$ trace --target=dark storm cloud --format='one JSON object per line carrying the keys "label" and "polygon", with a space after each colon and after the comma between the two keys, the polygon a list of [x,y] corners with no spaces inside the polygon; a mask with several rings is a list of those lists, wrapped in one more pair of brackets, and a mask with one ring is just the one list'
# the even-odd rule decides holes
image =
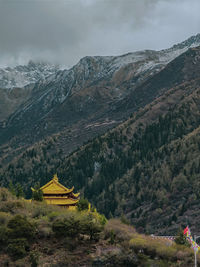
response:
{"label": "dark storm cloud", "polygon": [[25,62],[31,58],[36,60],[40,59],[63,64],[67,66],[74,64],[82,57],[86,55],[108,55],[119,54],[142,49],[161,49],[183,40],[193,34],[200,32],[200,20],[199,16],[200,4],[200,0],[0,0],[0,65],[16,64]]}

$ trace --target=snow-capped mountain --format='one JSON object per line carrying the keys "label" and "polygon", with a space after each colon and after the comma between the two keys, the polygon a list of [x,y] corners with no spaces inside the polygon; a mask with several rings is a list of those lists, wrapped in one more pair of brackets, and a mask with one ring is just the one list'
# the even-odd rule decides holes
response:
{"label": "snow-capped mountain", "polygon": [[[15,70],[26,74],[30,83],[21,91],[15,89],[9,90],[4,89],[1,100],[1,88],[0,91],[0,100],[3,105],[0,105],[0,117],[5,133],[7,127],[11,134],[26,129],[27,134],[32,135],[33,127],[36,127],[39,138],[41,133],[46,134],[65,127],[71,127],[76,123],[80,124],[81,119],[85,123],[97,120],[97,118],[110,118],[119,120],[140,106],[133,104],[135,91],[140,96],[139,103],[146,103],[161,93],[154,90],[154,94],[149,91],[147,99],[142,99],[146,96],[142,92],[145,82],[158,73],[177,57],[185,52],[189,49],[200,45],[200,33],[179,44],[167,49],[159,51],[147,50],[130,53],[119,56],[88,56],[83,58],[74,66],[70,69],[66,70],[59,70],[54,67],[49,69],[46,65],[36,65],[32,62],[27,65],[30,67],[22,66],[15,67]],[[129,107],[129,113],[126,110],[125,104],[123,113],[118,113],[115,119],[115,115],[111,116],[118,108],[123,99],[128,99],[131,94],[131,102],[124,101]],[[10,110],[4,109],[9,105]],[[25,90],[27,94],[25,98],[24,95]],[[7,133],[4,138],[8,138]],[[32,84],[33,80],[37,81]],[[17,101],[15,96],[20,100]]]}
{"label": "snow-capped mountain", "polygon": [[8,67],[6,68],[1,68],[0,71],[0,88],[5,88],[10,89],[16,87],[23,87],[27,85],[32,83],[36,83],[38,80],[43,79],[59,70],[59,67],[48,63],[40,62],[28,61],[30,62],[26,65],[20,65],[13,68]]}
{"label": "snow-capped mountain", "polygon": [[119,56],[87,56],[83,58],[74,66],[68,70],[64,70],[50,76],[46,79],[40,80],[36,87],[51,87],[54,91],[54,101],[62,103],[69,95],[81,90],[86,86],[105,86],[112,86],[114,91],[112,93],[114,97],[118,96],[120,99],[127,91],[127,86],[121,86],[121,84],[131,79],[130,85],[132,89],[147,78],[148,78],[158,72],[170,62],[190,48],[200,46],[200,34],[195,35],[185,41],[172,47],[171,48],[159,51],[149,50],[139,51]]}
{"label": "snow-capped mountain", "polygon": [[[96,80],[101,79],[107,76],[111,75],[116,72],[123,67],[132,64],[135,69],[135,75],[141,75],[148,71],[153,70],[152,74],[158,71],[176,57],[187,50],[188,48],[195,47],[200,45],[200,34],[195,35],[197,36],[193,36],[181,43],[175,45],[171,48],[159,51],[149,50],[139,51],[119,56],[88,56],[81,59],[78,64],[71,68],[68,72],[66,69],[62,75],[62,79],[68,79],[67,75],[72,76],[73,72],[77,70],[83,74],[83,79],[88,79],[92,74],[92,78]],[[35,83],[41,79],[45,82],[45,78],[55,73],[59,70],[59,66],[53,65],[48,63],[40,62],[29,61],[28,65],[20,65],[13,68],[8,67],[6,68],[0,68],[0,88],[6,88],[23,87],[29,84]],[[54,79],[54,75],[50,78]],[[75,83],[78,81],[76,79]]]}

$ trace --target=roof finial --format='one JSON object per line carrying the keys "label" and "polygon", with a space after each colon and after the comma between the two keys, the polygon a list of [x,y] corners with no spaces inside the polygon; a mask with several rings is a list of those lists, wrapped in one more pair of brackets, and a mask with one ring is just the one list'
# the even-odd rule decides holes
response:
{"label": "roof finial", "polygon": [[58,181],[57,172],[55,175],[54,173],[53,180]]}

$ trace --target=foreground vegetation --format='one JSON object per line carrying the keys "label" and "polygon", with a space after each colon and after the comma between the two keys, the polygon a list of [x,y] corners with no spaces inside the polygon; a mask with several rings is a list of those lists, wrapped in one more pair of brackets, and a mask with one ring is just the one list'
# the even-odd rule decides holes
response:
{"label": "foreground vegetation", "polygon": [[150,236],[141,235],[136,232],[134,227],[124,223],[120,220],[114,219],[107,221],[106,218],[95,211],[71,211],[48,205],[43,202],[31,202],[24,199],[17,198],[10,193],[7,189],[1,188],[0,191],[0,266],[86,266],[170,266],[192,266],[193,260],[193,251],[186,246],[178,245],[171,241],[159,239],[154,239]]}

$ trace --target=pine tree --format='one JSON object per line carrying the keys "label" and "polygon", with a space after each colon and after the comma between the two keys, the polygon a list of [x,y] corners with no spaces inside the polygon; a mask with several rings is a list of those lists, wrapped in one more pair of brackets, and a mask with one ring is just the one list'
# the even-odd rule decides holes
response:
{"label": "pine tree", "polygon": [[25,195],[23,189],[24,188],[20,185],[22,184],[17,183],[16,186],[15,190],[16,194],[16,195],[18,198],[26,196]]}
{"label": "pine tree", "polygon": [[190,247],[190,245],[185,236],[183,232],[183,230],[184,229],[180,228],[177,234],[177,236],[175,240],[176,245],[177,244],[184,245],[188,247]]}
{"label": "pine tree", "polygon": [[16,191],[14,186],[12,182],[13,181],[10,181],[8,186],[8,190],[15,196],[16,196]]}
{"label": "pine tree", "polygon": [[43,193],[41,189],[40,190],[40,185],[41,184],[37,183],[36,182],[35,187],[36,188],[32,189],[32,199],[38,201],[43,201]]}

